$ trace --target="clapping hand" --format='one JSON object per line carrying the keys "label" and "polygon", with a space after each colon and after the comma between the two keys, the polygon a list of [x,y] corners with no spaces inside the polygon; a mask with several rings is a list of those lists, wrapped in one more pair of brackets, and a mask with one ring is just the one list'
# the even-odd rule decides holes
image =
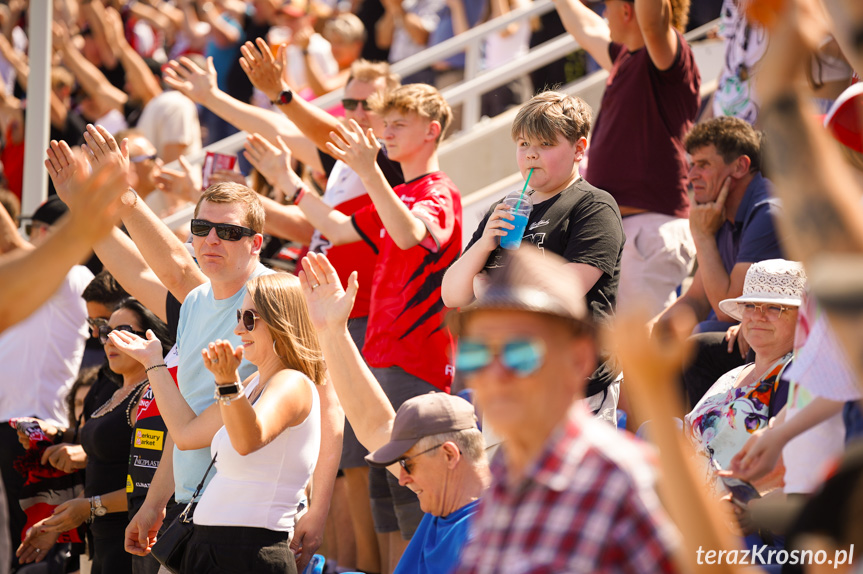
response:
{"label": "clapping hand", "polygon": [[330,131],[331,142],[327,142],[327,148],[334,157],[341,160],[362,177],[368,175],[375,169],[377,157],[381,146],[370,127],[365,133],[356,121],[352,119],[345,124],[338,124],[338,132]]}
{"label": "clapping hand", "polygon": [[117,349],[134,359],[146,367],[163,364],[163,351],[161,343],[152,330],[148,329],[146,333],[146,339],[128,331],[114,330],[107,336]]}
{"label": "clapping hand", "polygon": [[358,289],[357,271],[352,272],[348,279],[348,289],[344,290],[336,271],[325,255],[310,252],[303,258],[302,263],[303,270],[299,272],[299,277],[309,310],[312,323],[318,331],[343,328],[346,324],[354,303]]}
{"label": "clapping hand", "polygon": [[243,358],[243,346],[238,346],[235,350],[229,341],[220,339],[216,341],[209,343],[208,348],[202,350],[202,357],[206,368],[214,374],[216,385],[226,384],[241,381],[238,370]]}
{"label": "clapping hand", "polygon": [[253,85],[264,93],[271,101],[276,99],[281,92],[290,88],[282,77],[287,67],[287,53],[284,45],[279,45],[277,57],[273,57],[270,47],[264,39],[256,38],[257,46],[248,40],[241,48],[242,57],[240,59],[240,65]]}

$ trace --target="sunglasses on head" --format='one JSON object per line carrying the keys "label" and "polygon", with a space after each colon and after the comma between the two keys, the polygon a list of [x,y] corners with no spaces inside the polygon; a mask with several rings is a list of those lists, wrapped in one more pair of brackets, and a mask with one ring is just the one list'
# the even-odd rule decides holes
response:
{"label": "sunglasses on head", "polygon": [[243,310],[239,309],[237,311],[237,321],[242,323],[246,331],[251,331],[255,328],[256,320],[261,317],[254,311],[250,309]]}
{"label": "sunglasses on head", "polygon": [[109,334],[114,331],[123,331],[131,333],[143,338],[146,337],[146,333],[135,330],[131,325],[120,325],[112,328],[107,323],[99,325],[98,332],[100,341],[103,345],[107,343]]}
{"label": "sunglasses on head", "polygon": [[465,375],[471,375],[483,369],[492,363],[495,357],[499,357],[503,366],[518,376],[522,377],[527,376],[535,372],[542,366],[546,350],[544,343],[540,340],[527,338],[510,340],[492,345],[483,341],[462,337],[459,342],[455,365],[458,371]]}
{"label": "sunglasses on head", "polygon": [[347,99],[342,99],[342,104],[345,109],[349,111],[355,111],[360,104],[362,107],[365,111],[370,111],[371,107],[367,100]]}
{"label": "sunglasses on head", "polygon": [[219,239],[227,241],[238,241],[244,237],[251,237],[257,234],[255,231],[246,227],[231,224],[213,223],[206,220],[198,219],[191,220],[191,233],[196,236],[205,237],[209,235],[211,229],[215,228]]}

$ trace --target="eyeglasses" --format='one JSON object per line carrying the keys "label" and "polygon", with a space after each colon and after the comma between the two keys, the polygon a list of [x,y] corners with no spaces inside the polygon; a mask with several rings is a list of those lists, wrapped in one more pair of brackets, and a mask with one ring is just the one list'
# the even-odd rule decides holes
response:
{"label": "eyeglasses", "polygon": [[94,318],[87,317],[87,323],[92,332],[98,334],[100,329],[103,325],[107,326],[108,322],[109,321],[105,318],[98,317]]}
{"label": "eyeglasses", "polygon": [[147,335],[144,332],[138,331],[129,325],[121,325],[112,328],[106,323],[98,326],[98,332],[100,341],[103,345],[107,343],[109,334],[114,331],[123,331],[131,333],[143,338]]}
{"label": "eyeglasses", "polygon": [[246,331],[251,331],[255,328],[256,320],[261,317],[257,313],[250,309],[243,310],[239,309],[237,311],[237,320],[238,324],[241,320]]}
{"label": "eyeglasses", "polygon": [[411,474],[411,468],[409,464],[409,461],[424,454],[426,454],[442,446],[443,446],[444,442],[424,451],[408,457],[399,458],[397,461],[400,466],[404,469],[407,474]]}
{"label": "eyeglasses", "polygon": [[246,227],[230,224],[213,223],[206,220],[198,219],[191,220],[191,233],[196,236],[205,237],[209,235],[211,229],[215,228],[218,238],[227,241],[238,241],[243,237],[250,237],[257,234],[254,230]]}
{"label": "eyeglasses", "polygon": [[135,164],[142,163],[146,161],[154,161],[158,158],[157,154],[145,154],[143,155],[139,155],[130,157],[129,160],[130,162]]}
{"label": "eyeglasses", "polygon": [[370,111],[371,107],[367,100],[347,99],[342,99],[342,104],[345,109],[349,111],[355,111],[360,104],[362,107],[365,111]]}
{"label": "eyeglasses", "polygon": [[750,317],[757,311],[765,316],[765,318],[770,321],[776,321],[780,318],[783,311],[790,311],[794,309],[793,307],[788,307],[780,305],[770,305],[766,303],[757,304],[753,303],[738,303],[738,311],[743,316]]}
{"label": "eyeglasses", "polygon": [[462,337],[459,342],[455,364],[457,370],[466,375],[470,375],[490,365],[494,357],[499,357],[504,367],[521,377],[527,376],[535,372],[542,366],[546,350],[545,344],[540,339],[514,339],[494,345],[481,341]]}

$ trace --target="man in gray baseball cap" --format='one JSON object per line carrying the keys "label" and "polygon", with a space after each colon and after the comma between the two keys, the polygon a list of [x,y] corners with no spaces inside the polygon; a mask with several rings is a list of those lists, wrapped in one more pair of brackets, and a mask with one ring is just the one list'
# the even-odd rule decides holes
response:
{"label": "man in gray baseball cap", "polygon": [[363,360],[347,329],[347,322],[357,290],[356,272],[348,279],[346,292],[326,256],[310,253],[304,259],[300,276],[312,320],[315,326],[327,365],[329,377],[359,441],[371,452],[365,459],[370,465],[387,468],[399,479],[399,483],[415,492],[425,514],[393,574],[436,574],[453,572],[467,538],[470,519],[476,511],[480,497],[490,481],[482,433],[478,430],[473,406],[464,399],[444,393],[431,393],[410,398],[395,412],[389,400]]}

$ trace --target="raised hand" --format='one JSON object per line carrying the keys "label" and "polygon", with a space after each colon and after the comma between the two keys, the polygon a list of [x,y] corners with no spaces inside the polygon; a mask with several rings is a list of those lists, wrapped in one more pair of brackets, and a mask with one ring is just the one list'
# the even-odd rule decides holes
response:
{"label": "raised hand", "polygon": [[287,68],[287,53],[283,44],[279,46],[276,59],[273,56],[270,47],[264,39],[256,38],[257,46],[248,40],[241,48],[242,57],[240,59],[240,65],[253,85],[264,93],[271,101],[276,99],[281,92],[290,88],[284,80],[284,73]]}
{"label": "raised hand", "polygon": [[180,92],[198,104],[205,104],[209,97],[218,90],[217,79],[217,73],[214,66],[212,57],[207,58],[207,68],[203,69],[187,57],[182,57],[178,60],[171,60],[167,65],[164,71],[164,82],[170,87]]}
{"label": "raised hand", "polygon": [[327,148],[334,157],[341,160],[362,177],[375,169],[378,153],[382,147],[374,135],[373,131],[370,127],[365,133],[356,121],[352,119],[345,124],[339,124],[336,131],[330,132],[331,142],[327,142]]}
{"label": "raised hand", "polygon": [[348,289],[344,290],[336,271],[325,255],[310,252],[303,258],[302,263],[303,270],[299,272],[299,277],[303,291],[309,310],[312,323],[318,331],[343,329],[346,324],[355,300],[358,288],[357,271],[352,272],[348,280]]}
{"label": "raised hand", "polygon": [[68,204],[71,198],[85,182],[88,170],[86,163],[82,156],[77,158],[68,144],[64,141],[52,140],[46,152],[48,157],[44,162],[58,195],[62,201]]}
{"label": "raised hand", "polygon": [[[83,179],[66,202],[71,211],[70,224],[75,235],[92,244],[108,234],[118,220],[123,204],[120,198],[124,195],[133,195],[131,201],[137,201],[136,196],[129,193],[129,173],[116,156],[97,167],[92,175]],[[86,167],[79,163],[78,170],[84,174]]]}
{"label": "raised hand", "polygon": [[238,369],[242,361],[243,353],[243,346],[238,346],[235,350],[229,340],[219,340],[209,343],[208,347],[201,351],[205,367],[214,374],[216,384],[226,384],[241,381],[238,371]]}
{"label": "raised hand", "polygon": [[128,142],[124,139],[119,145],[109,131],[100,125],[96,125],[88,124],[85,132],[83,135],[86,143],[82,145],[82,149],[86,154],[91,163],[94,167],[102,165],[109,161],[117,161],[125,169],[129,171],[130,165],[128,149]]}
{"label": "raised hand", "polygon": [[[185,157],[181,155],[178,160],[182,169],[178,170],[169,169],[162,167],[156,179],[156,184],[159,189],[164,192],[195,204],[201,196],[201,177],[199,171],[194,169]],[[216,183],[214,182],[211,177],[211,183]]]}
{"label": "raised hand", "polygon": [[133,333],[125,331],[114,330],[108,335],[111,341],[119,350],[137,361],[146,367],[149,367],[163,363],[162,347],[161,343],[156,337],[152,330],[148,330],[146,334],[147,338],[144,339]]}
{"label": "raised hand", "polygon": [[265,138],[256,133],[248,136],[244,148],[244,155],[257,170],[272,186],[281,188],[289,193],[301,184],[301,180],[291,167],[291,152],[281,137],[277,138],[279,147],[274,146]]}

